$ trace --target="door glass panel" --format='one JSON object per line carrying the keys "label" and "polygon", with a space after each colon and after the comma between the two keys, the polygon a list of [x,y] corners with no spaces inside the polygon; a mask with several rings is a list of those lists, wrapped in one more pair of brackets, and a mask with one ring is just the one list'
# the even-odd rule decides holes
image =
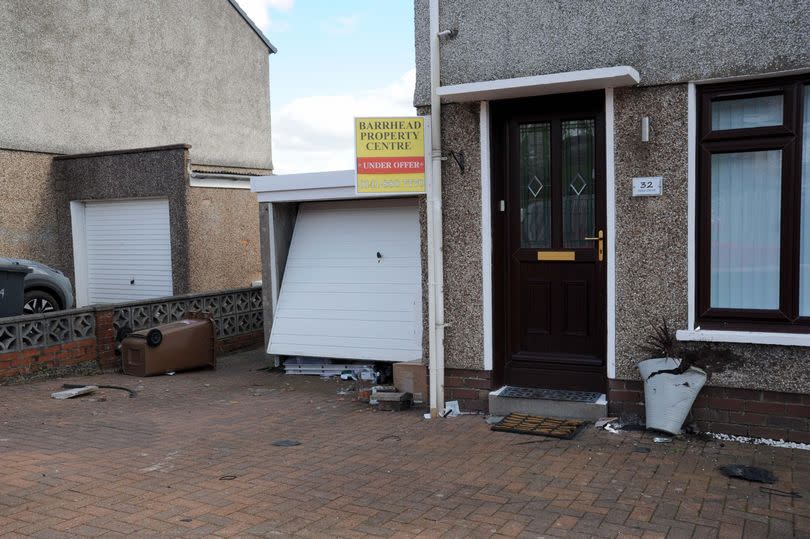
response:
{"label": "door glass panel", "polygon": [[800,316],[810,316],[810,86],[804,86],[804,108],[802,162],[802,198],[800,238],[801,245],[800,250]]}
{"label": "door glass panel", "polygon": [[721,130],[783,125],[783,95],[774,95],[766,96],[714,101],[712,105],[712,130]]}
{"label": "door glass panel", "polygon": [[779,307],[781,201],[781,171],[782,155],[780,150],[714,154],[711,158],[711,296],[710,303],[712,308],[775,309]]}
{"label": "door glass panel", "polygon": [[520,145],[520,171],[521,183],[520,200],[521,248],[550,248],[552,239],[551,228],[551,197],[552,193],[550,175],[550,123],[538,123],[536,124],[521,124],[519,129]]}
{"label": "door glass panel", "polygon": [[562,121],[562,153],[563,223],[563,247],[568,248],[585,248],[593,246],[594,242],[583,238],[595,236],[595,191],[594,146],[594,120]]}

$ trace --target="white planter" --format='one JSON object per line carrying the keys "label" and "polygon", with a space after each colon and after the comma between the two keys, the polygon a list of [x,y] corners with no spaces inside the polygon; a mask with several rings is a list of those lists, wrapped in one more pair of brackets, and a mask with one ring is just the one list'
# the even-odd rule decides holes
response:
{"label": "white planter", "polygon": [[692,366],[683,374],[662,373],[651,377],[656,371],[676,369],[680,364],[681,359],[673,358],[653,358],[639,363],[638,368],[644,381],[645,404],[646,414],[646,427],[674,434],[680,434],[682,426],[697,396],[707,379],[707,374],[702,370]]}

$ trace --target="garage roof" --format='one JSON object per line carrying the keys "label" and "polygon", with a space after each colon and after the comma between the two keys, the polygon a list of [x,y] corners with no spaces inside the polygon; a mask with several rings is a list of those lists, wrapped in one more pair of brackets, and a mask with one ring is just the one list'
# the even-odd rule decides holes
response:
{"label": "garage roof", "polygon": [[414,193],[357,193],[355,186],[355,170],[341,170],[334,171],[263,176],[255,176],[251,178],[251,191],[257,193],[258,202],[282,202],[354,199],[387,198],[403,196],[414,196]]}

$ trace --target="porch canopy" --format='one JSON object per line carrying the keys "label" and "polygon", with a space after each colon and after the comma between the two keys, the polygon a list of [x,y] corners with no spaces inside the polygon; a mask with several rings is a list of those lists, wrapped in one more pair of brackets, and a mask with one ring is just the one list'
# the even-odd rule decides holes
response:
{"label": "porch canopy", "polygon": [[578,92],[618,87],[632,86],[640,82],[639,72],[630,66],[614,66],[609,67],[506,79],[501,79],[444,86],[438,88],[437,93],[443,102],[471,102],[519,98],[564,93]]}

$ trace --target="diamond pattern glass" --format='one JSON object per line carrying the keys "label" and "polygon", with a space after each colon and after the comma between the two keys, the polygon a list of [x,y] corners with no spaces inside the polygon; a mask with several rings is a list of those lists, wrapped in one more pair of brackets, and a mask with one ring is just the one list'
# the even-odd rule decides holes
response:
{"label": "diamond pattern glass", "polygon": [[550,123],[537,123],[535,124],[521,124],[519,130],[520,150],[520,167],[521,187],[520,200],[521,248],[550,248],[552,242],[551,219],[551,196],[552,192],[550,177]]}
{"label": "diamond pattern glass", "polygon": [[563,196],[563,248],[587,248],[592,246],[593,242],[583,238],[595,236],[595,158],[594,137],[595,127],[593,119],[562,121],[562,183],[564,187]]}

